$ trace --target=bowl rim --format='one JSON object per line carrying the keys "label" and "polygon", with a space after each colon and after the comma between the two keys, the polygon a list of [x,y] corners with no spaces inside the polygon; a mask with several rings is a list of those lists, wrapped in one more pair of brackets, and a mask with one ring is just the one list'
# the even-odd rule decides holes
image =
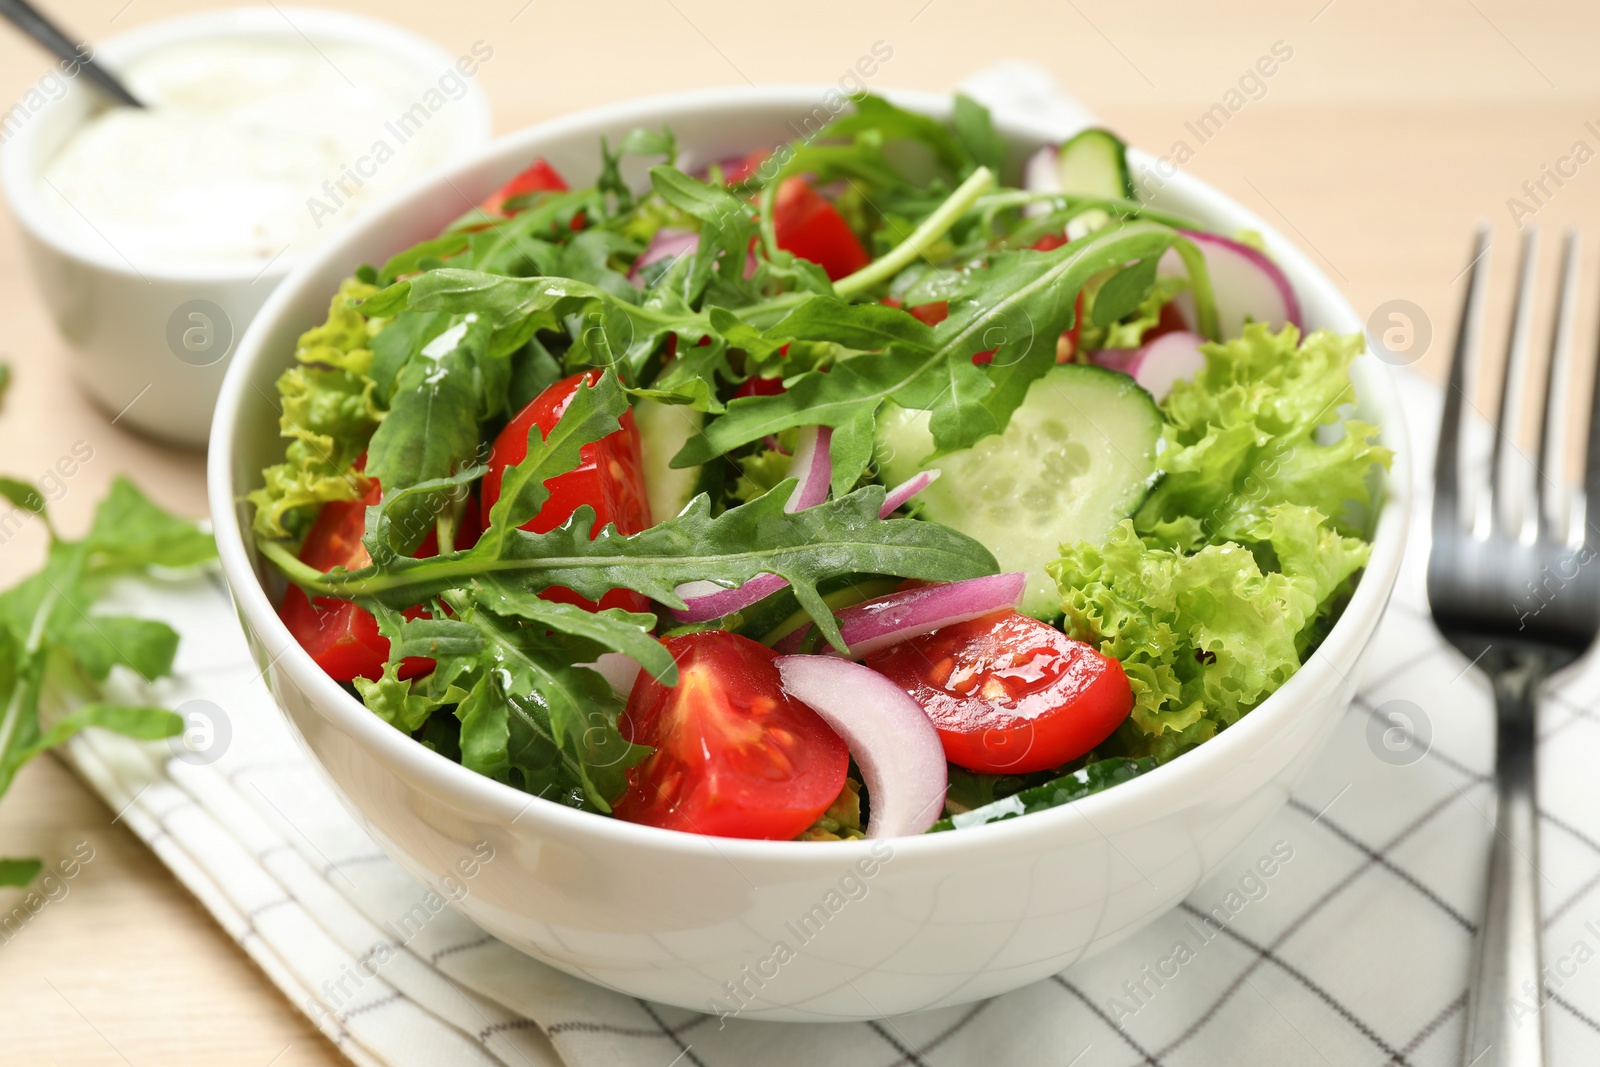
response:
{"label": "bowl rim", "polygon": [[[146,24],[106,39],[95,46],[94,57],[112,67],[169,46],[207,39],[243,39],[303,36],[364,46],[400,61],[419,73],[452,69],[457,59],[436,43],[401,26],[359,14],[326,9],[289,6],[249,6],[187,14]],[[3,146],[0,156],[0,189],[22,229],[61,256],[137,280],[224,283],[283,277],[302,262],[312,259],[327,240],[283,261],[220,260],[192,266],[169,263],[137,264],[98,246],[59,224],[40,192],[42,166],[39,139],[67,119],[66,106],[78,95],[94,91],[70,78],[66,92],[41,106]],[[487,95],[477,81],[465,80],[466,93],[451,103],[455,118],[457,150],[476,151],[490,143],[493,124]],[[99,111],[92,103],[78,121],[80,125]],[[442,163],[419,177],[427,179],[450,166]]]}
{"label": "bowl rim", "polygon": [[[269,326],[331,261],[352,258],[350,247],[387,215],[428,196],[433,187],[489,161],[526,161],[544,140],[621,122],[662,123],[692,110],[727,111],[813,108],[832,85],[771,85],[711,89],[650,96],[585,110],[514,132],[389,198],[302,261],[269,298],[239,343],[216,406],[208,455],[208,492],[221,564],[242,618],[305,695],[321,717],[371,751],[382,762],[430,785],[470,809],[513,822],[525,818],[554,834],[589,835],[598,843],[788,868],[839,868],[876,854],[887,841],[896,856],[937,856],[955,849],[1011,849],[1020,838],[1108,837],[1101,827],[1144,821],[1193,801],[1275,733],[1319,691],[1347,681],[1337,662],[1353,664],[1381,620],[1399,573],[1409,518],[1411,479],[1403,413],[1392,370],[1367,353],[1353,366],[1357,393],[1380,414],[1380,436],[1395,455],[1375,522],[1370,560],[1346,608],[1318,649],[1282,687],[1218,736],[1137,778],[1072,803],[962,832],[834,842],[822,849],[813,843],[720,838],[635,824],[546,801],[479,774],[418,743],[379,718],[322,671],[288,633],[255,573],[240,523],[232,466],[235,439],[253,365],[278,356],[264,347]],[[1326,275],[1272,226],[1213,187],[1181,171],[1163,182],[1207,206],[1207,223],[1254,229],[1299,291],[1332,310],[1343,331],[1362,331],[1361,319]],[[1060,141],[1059,128],[997,109],[994,120],[1007,141]],[[887,90],[882,94],[899,104],[942,118],[950,115],[952,94]],[[1133,161],[1149,165],[1154,158],[1136,150]]]}

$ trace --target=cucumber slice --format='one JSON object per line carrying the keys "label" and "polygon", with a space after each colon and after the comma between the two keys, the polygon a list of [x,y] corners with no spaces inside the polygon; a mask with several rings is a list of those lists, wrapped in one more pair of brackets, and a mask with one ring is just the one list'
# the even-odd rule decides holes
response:
{"label": "cucumber slice", "polygon": [[633,415],[641,437],[644,480],[653,523],[677,516],[693,497],[700,472],[700,467],[670,468],[670,461],[690,439],[702,430],[704,414],[686,405],[674,405],[641,398],[633,405]]}
{"label": "cucumber slice", "polygon": [[889,406],[878,416],[875,452],[881,480],[894,486],[927,468],[939,467],[942,476],[919,496],[923,517],[962,531],[991,549],[1003,571],[1026,571],[1029,576],[1020,611],[1045,620],[1061,615],[1059,592],[1044,567],[1059,557],[1062,543],[1103,543],[1118,523],[1136,510],[1153,482],[1157,444],[1165,422],[1153,398],[1127,375],[1096,366],[1072,364],[1054,367],[1033,385],[1002,434],[986,437],[971,448],[927,461],[934,449],[927,412]]}
{"label": "cucumber slice", "polygon": [[1097,128],[1081,131],[1060,147],[1057,161],[1062,191],[1071,194],[1135,200],[1135,190],[1128,164],[1125,144],[1109,131]]}

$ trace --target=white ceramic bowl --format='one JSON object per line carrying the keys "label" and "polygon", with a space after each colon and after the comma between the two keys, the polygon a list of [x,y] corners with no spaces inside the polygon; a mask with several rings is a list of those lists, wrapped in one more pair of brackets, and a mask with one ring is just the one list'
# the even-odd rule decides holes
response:
{"label": "white ceramic bowl", "polygon": [[[639,997],[702,1010],[743,1008],[743,1018],[854,1021],[987,998],[1040,979],[1133,933],[1178,903],[1278,808],[1353,696],[1361,659],[1394,585],[1405,534],[1406,456],[1399,453],[1377,524],[1371,562],[1343,616],[1316,654],[1282,689],[1219,737],[1142,777],[1066,807],[971,830],[883,842],[812,844],[713,839],[616,821],[538,800],[466,770],[383,723],[321,671],[291,640],[272,606],[283,583],[267,571],[244,536],[249,521],[239,499],[283,453],[269,396],[301,330],[322,320],[333,288],[350,271],[434,234],[457,214],[458,198],[440,181],[389,203],[305,263],[274,294],[244,338],[219,400],[210,456],[210,498],[222,562],[246,630],[280,702],[354,815],[408,871],[437,889],[485,841],[495,856],[467,886],[458,908],[488,931],[556,968]],[[580,184],[595,174],[599,136],[616,141],[634,126],[672,126],[690,166],[784,140],[822,97],[822,89],[778,87],[701,92],[614,106],[559,120],[501,140],[452,172],[448,182],[474,196],[487,192],[538,155]],[[1362,322],[1323,274],[1261,220],[1197,181],[1178,175],[1162,189],[1161,203],[1229,229],[1260,231],[1297,289],[1309,325],[1359,333]],[[1403,444],[1400,408],[1387,369],[1368,354],[1354,367],[1362,416],[1378,424],[1391,448]],[[1002,121],[1015,164],[1052,137],[1049,129]],[[890,94],[904,105],[945,116],[949,99],[922,94]]]}
{"label": "white ceramic bowl", "polygon": [[[215,398],[240,336],[264,301],[299,258],[294,251],[271,263],[196,263],[179,267],[129,260],[101,241],[87,240],[57,220],[39,176],[72,133],[105,105],[97,89],[74,77],[65,92],[18,120],[10,113],[0,163],[0,186],[20,224],[34,277],[60,333],[74,352],[77,374],[84,388],[108,411],[151,435],[182,444],[206,444]],[[162,21],[102,41],[94,56],[113,72],[137,57],[179,43],[238,38],[347,42],[387,54],[428,83],[454,69],[458,57],[407,31],[370,18],[315,9],[260,7],[230,9]],[[451,159],[471,155],[488,142],[492,132],[487,97],[470,79],[464,94],[446,104],[430,122],[448,122],[453,133]],[[168,336],[173,319],[197,328],[181,357]]]}

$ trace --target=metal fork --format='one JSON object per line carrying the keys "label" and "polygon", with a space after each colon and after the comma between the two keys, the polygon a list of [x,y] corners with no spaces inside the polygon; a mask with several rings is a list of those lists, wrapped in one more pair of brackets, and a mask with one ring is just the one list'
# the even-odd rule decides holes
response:
{"label": "metal fork", "polygon": [[1463,471],[1464,409],[1470,404],[1469,366],[1475,364],[1489,232],[1479,229],[1445,397],[1437,455],[1427,587],[1434,622],[1444,637],[1491,679],[1496,702],[1496,812],[1484,913],[1475,949],[1463,1063],[1483,1067],[1543,1067],[1544,1059],[1543,1006],[1547,998],[1541,971],[1535,758],[1537,693],[1545,679],[1583,655],[1600,629],[1600,419],[1600,374],[1591,401],[1582,484],[1587,505],[1576,505],[1560,470],[1568,434],[1564,414],[1573,371],[1572,337],[1578,257],[1578,235],[1567,233],[1540,425],[1537,459],[1532,461],[1517,447],[1525,390],[1538,368],[1531,363],[1529,337],[1537,238],[1531,230],[1525,238],[1489,472]]}

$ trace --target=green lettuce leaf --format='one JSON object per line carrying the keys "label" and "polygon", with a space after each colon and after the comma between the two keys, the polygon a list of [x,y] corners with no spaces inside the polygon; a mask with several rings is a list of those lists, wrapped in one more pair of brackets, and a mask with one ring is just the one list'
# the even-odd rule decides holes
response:
{"label": "green lettuce leaf", "polygon": [[277,384],[281,403],[280,434],[289,440],[284,461],[263,471],[263,485],[246,495],[255,508],[254,529],[261,536],[280,539],[296,535],[323,502],[360,499],[367,490],[367,478],[352,469],[385,416],[369,373],[373,363],[372,341],[388,320],[369,316],[359,304],[377,293],[376,287],[348,278],[333,300],[327,322],[302,334],[296,354],[298,364],[283,373]]}
{"label": "green lettuce leaf", "polygon": [[1247,539],[1249,530],[1276,504],[1295,504],[1318,509],[1340,532],[1356,536],[1365,530],[1374,471],[1388,465],[1391,451],[1375,443],[1376,428],[1341,414],[1355,398],[1347,367],[1365,345],[1360,335],[1341,336],[1319,330],[1300,343],[1300,332],[1290,325],[1275,333],[1263,324],[1249,324],[1237,340],[1201,346],[1208,365],[1192,382],[1179,382],[1162,406],[1169,423],[1157,465],[1164,475],[1134,518],[1140,534],[1158,544],[1189,549]]}
{"label": "green lettuce leaf", "polygon": [[1367,543],[1332,530],[1316,510],[1279,504],[1250,532],[1279,551],[1281,570],[1263,569],[1251,548],[1236,544],[1209,545],[1192,554],[1147,545],[1126,521],[1105,545],[1073,544],[1050,569],[1062,589],[1066,633],[1121,661],[1135,695],[1134,712],[1117,733],[1113,750],[1126,755],[1168,758],[1209,738],[1268,697],[1300,667],[1306,647],[1301,637],[1367,559]]}

